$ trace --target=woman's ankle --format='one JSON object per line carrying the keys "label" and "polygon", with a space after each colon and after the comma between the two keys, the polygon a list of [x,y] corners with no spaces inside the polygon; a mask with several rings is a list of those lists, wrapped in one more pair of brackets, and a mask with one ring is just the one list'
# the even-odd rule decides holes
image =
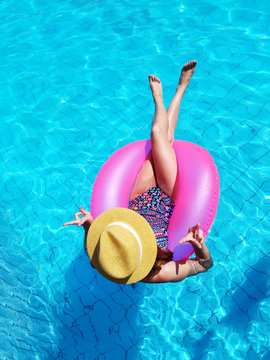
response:
{"label": "woman's ankle", "polygon": [[183,85],[184,84],[179,84],[176,89],[176,93],[182,94],[183,95],[185,93],[187,86]]}
{"label": "woman's ankle", "polygon": [[157,95],[153,96],[154,101],[156,106],[164,106],[163,100],[163,96],[161,95]]}

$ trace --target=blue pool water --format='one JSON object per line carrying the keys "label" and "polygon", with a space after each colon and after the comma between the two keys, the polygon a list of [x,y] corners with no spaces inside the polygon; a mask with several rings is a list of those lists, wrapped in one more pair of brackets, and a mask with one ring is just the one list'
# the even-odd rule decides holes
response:
{"label": "blue pool water", "polygon": [[[74,0],[22,0],[18,2],[3,0],[0,4],[0,78],[1,200],[0,233],[1,239],[0,282],[0,359],[118,359],[202,359],[258,359],[269,360],[270,309],[269,250],[270,158],[269,139],[270,99],[270,38],[269,23],[270,7],[268,1],[196,0],[140,1]],[[220,203],[214,224],[207,240],[215,265],[210,271],[176,284],[121,286],[105,280],[92,269],[83,250],[83,231],[74,227],[63,228],[62,224],[71,219],[80,204],[89,208],[91,190],[100,167],[115,150],[129,142],[149,137],[153,106],[147,79],[149,73],[157,74],[162,80],[166,106],[174,93],[182,64],[196,58],[199,64],[183,100],[176,137],[197,143],[207,148],[218,166],[221,184]]]}

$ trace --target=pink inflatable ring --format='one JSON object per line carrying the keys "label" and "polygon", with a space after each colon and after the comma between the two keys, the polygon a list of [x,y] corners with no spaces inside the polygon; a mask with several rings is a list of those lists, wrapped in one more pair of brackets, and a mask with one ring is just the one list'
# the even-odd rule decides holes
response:
{"label": "pink inflatable ring", "polygon": [[[185,141],[175,140],[173,146],[176,154],[178,165],[178,172],[176,181],[177,193],[177,197],[175,207],[169,223],[168,231],[169,237],[168,247],[174,254],[173,258],[175,261],[186,260],[194,251],[192,245],[188,243],[178,245],[179,240],[186,235],[189,228],[199,222],[206,238],[211,227],[216,213],[219,197],[219,178],[217,168],[212,158],[207,150],[195,144]],[[91,203],[91,211],[94,218],[109,209],[117,207],[123,207],[128,208],[130,192],[136,177],[151,148],[151,144],[150,140],[143,140],[131,143],[117,150],[106,162],[102,167],[95,181],[92,194]]]}

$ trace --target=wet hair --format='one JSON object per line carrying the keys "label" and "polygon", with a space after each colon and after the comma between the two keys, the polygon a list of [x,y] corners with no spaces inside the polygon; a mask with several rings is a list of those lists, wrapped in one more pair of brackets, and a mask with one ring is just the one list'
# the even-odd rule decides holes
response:
{"label": "wet hair", "polygon": [[166,249],[164,250],[157,246],[157,255],[156,260],[150,272],[147,277],[152,277],[158,273],[161,269],[161,266],[173,260],[173,254],[170,250]]}

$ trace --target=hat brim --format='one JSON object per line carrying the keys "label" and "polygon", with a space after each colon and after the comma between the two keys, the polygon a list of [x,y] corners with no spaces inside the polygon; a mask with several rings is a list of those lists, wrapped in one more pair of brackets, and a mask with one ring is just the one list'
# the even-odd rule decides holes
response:
{"label": "hat brim", "polygon": [[[106,211],[96,218],[90,227],[87,237],[87,251],[91,261],[96,270],[107,279],[119,284],[130,284],[141,280],[146,277],[152,268],[155,262],[157,254],[157,246],[154,233],[148,222],[140,215],[132,210],[124,208],[114,208]],[[121,221],[131,226],[137,233],[141,240],[142,250],[142,257],[140,262],[133,273],[128,278],[120,279],[112,278],[100,268],[99,263],[97,259],[98,255],[99,241],[100,236],[105,227],[111,223],[117,221]]]}

